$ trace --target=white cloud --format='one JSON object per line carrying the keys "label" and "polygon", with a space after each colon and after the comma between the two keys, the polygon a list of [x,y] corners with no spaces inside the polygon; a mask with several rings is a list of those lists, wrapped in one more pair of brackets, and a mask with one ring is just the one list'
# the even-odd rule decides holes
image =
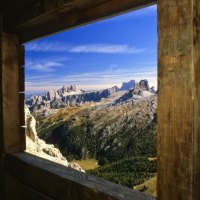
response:
{"label": "white cloud", "polygon": [[55,71],[55,68],[59,67],[63,67],[64,65],[62,63],[58,62],[50,62],[52,61],[48,62],[35,64],[32,64],[26,65],[29,69],[43,72],[51,72]]}
{"label": "white cloud", "polygon": [[73,47],[68,51],[75,53],[103,53],[108,54],[125,53],[140,53],[144,51],[144,49],[139,49],[132,47],[127,46],[129,45],[125,45],[107,44],[93,44],[91,45],[82,45]]}
{"label": "white cloud", "polygon": [[26,81],[29,83],[26,86],[26,91],[46,91],[50,89],[57,89],[65,85],[75,84],[84,89],[87,90],[101,89],[111,87],[115,85],[119,85],[119,87],[121,83],[125,81],[129,81],[133,79],[137,81],[139,81],[142,79],[146,79],[150,82],[150,86],[154,86],[157,87],[157,78],[156,67],[153,66],[145,69],[143,68],[118,67],[118,68],[115,66],[111,66],[108,70],[97,72],[76,74],[59,76],[49,75],[45,77],[43,76],[34,76],[26,77]]}
{"label": "white cloud", "polygon": [[56,68],[61,67],[62,67],[65,65],[61,62],[66,60],[69,58],[63,57],[64,58],[60,57],[61,58],[53,57],[49,57],[45,58],[44,56],[44,58],[30,59],[31,58],[26,59],[26,68],[29,70],[33,70],[43,72],[52,72],[56,70]]}
{"label": "white cloud", "polygon": [[67,44],[65,44],[58,42],[54,41],[56,42],[41,41],[43,42],[39,41],[32,41],[34,42],[27,43],[25,46],[26,51],[41,52],[60,52],[69,51],[69,47],[70,48]]}
{"label": "white cloud", "polygon": [[75,45],[70,45],[62,43],[56,42],[42,42],[36,41],[34,42],[29,43],[26,45],[26,49],[27,51],[42,52],[61,52],[80,53],[95,53],[110,54],[114,54],[125,53],[123,54],[130,53],[135,54],[144,52],[144,49],[134,47],[124,44],[95,44]]}

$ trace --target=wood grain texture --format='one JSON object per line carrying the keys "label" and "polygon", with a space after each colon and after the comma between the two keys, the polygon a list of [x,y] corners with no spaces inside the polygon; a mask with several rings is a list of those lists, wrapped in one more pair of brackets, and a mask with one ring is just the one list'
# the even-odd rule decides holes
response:
{"label": "wood grain texture", "polygon": [[25,65],[25,49],[24,45],[20,45],[19,48],[18,55],[19,53],[19,92],[25,92],[25,67],[24,69]]}
{"label": "wood grain texture", "polygon": [[[197,0],[158,0],[158,35],[159,39],[158,60],[158,85],[159,89],[158,100],[158,195],[159,200],[200,200],[200,194],[200,88],[200,2]],[[73,170],[67,169],[61,166],[39,158],[25,154],[18,153],[13,155],[8,155],[5,164],[7,172],[16,177],[20,183],[27,184],[36,191],[52,198],[57,199],[112,199],[152,199],[143,194]],[[35,6],[24,7],[33,9],[30,14],[18,19],[14,23],[11,19],[14,15],[10,15],[10,19],[4,28],[14,33],[19,33],[22,42],[28,41],[34,39],[63,30],[69,29],[114,15],[155,3],[157,1],[133,0],[120,1],[118,0],[97,1],[50,1],[41,1],[37,0]],[[15,93],[17,82],[15,71],[17,53],[16,46],[17,38],[14,36],[9,36],[9,40],[3,40],[1,55],[3,59],[1,63],[1,77],[4,82],[0,92],[2,100],[1,108],[1,122],[4,127],[7,138],[2,137],[2,142],[5,139],[6,152],[18,151],[20,148],[20,139],[18,130],[14,131],[17,126],[13,114],[10,110],[9,105],[14,106],[13,102],[7,101],[8,97],[12,97],[18,101],[14,95],[9,96],[5,88],[11,89],[13,87]],[[7,113],[2,111],[6,107],[2,107],[2,105],[9,108]],[[12,123],[2,120],[7,119],[9,115]],[[8,80],[13,80],[14,85],[12,86]],[[13,110],[17,113],[17,107]],[[24,90],[21,85],[20,90]],[[8,51],[13,53],[9,55]],[[79,2],[76,6],[75,2]],[[4,66],[12,66],[8,68]]]}
{"label": "wood grain texture", "polygon": [[18,52],[19,56],[19,90],[19,105],[20,111],[19,109],[20,125],[20,150],[23,151],[26,149],[26,145],[25,128],[25,94],[25,48],[22,44],[21,46],[20,44]]}
{"label": "wood grain texture", "polygon": [[200,116],[200,105],[199,80],[200,82],[199,71],[200,66],[199,63],[199,41],[195,36],[200,28],[196,23],[198,18],[196,12],[198,1],[182,0],[158,0],[158,35],[159,39],[158,52],[158,87],[159,91],[158,98],[158,134],[157,138],[158,150],[158,199],[163,200],[196,200],[200,199],[199,193],[200,181],[200,155],[199,151],[200,141]]}
{"label": "wood grain texture", "polygon": [[[3,104],[1,102],[3,101],[2,96],[2,85],[0,88],[0,154],[2,154],[4,149],[3,138]],[[0,14],[0,72],[2,72],[3,65],[2,58],[3,55],[2,54],[3,49],[2,44],[2,17]],[[0,73],[0,80],[2,80],[2,73]]]}
{"label": "wood grain texture", "polygon": [[[4,176],[3,162],[4,160],[4,145],[3,138],[4,140],[3,129],[3,104],[1,103],[2,101],[2,87],[0,87],[0,197],[3,199],[5,199]],[[2,17],[0,14],[0,71],[2,71]],[[2,80],[2,73],[0,73],[0,80]]]}
{"label": "wood grain texture", "polygon": [[3,122],[3,131],[4,151],[5,153],[10,152],[15,152],[20,150],[20,119],[19,112],[20,114],[19,107],[19,97],[18,93],[19,89],[19,63],[18,46],[19,48],[18,38],[16,35],[12,35],[3,33],[2,40],[2,71],[0,72],[2,75],[1,84],[2,90]]}
{"label": "wood grain texture", "polygon": [[6,195],[6,200],[53,200],[53,199],[49,197],[44,195],[30,187],[26,184],[24,184],[12,176],[7,174],[6,175]]}
{"label": "wood grain texture", "polygon": [[195,141],[193,146],[194,148],[194,163],[193,161],[194,165],[193,171],[194,175],[193,186],[194,193],[193,194],[193,199],[200,199],[200,149],[200,1],[196,0],[194,6],[194,21],[193,19],[194,31],[193,39],[194,45],[193,55],[194,61],[194,76],[195,74],[194,81],[195,85],[194,90],[195,88],[194,94],[195,98],[194,99],[194,120],[195,118],[194,125],[194,141]]}
{"label": "wood grain texture", "polygon": [[129,11],[138,9],[150,5],[155,4],[158,0],[125,0],[121,1],[117,0],[78,0],[64,1],[59,3],[55,3],[58,1],[48,1],[46,0],[28,7],[20,12],[25,14],[24,18],[20,15],[20,20],[19,20],[11,15],[7,17],[8,19],[5,18],[6,22],[11,22],[4,25],[4,29],[8,32],[15,33],[19,34],[20,38],[20,42],[22,43],[45,36],[51,34],[76,27],[96,21],[101,20],[105,18]]}
{"label": "wood grain texture", "polygon": [[69,168],[63,166],[34,156],[26,153],[16,153],[7,155],[5,163],[5,168],[7,173],[15,177],[26,185],[27,184],[31,187],[45,195],[54,199],[61,200],[66,200],[70,199],[75,200],[121,200],[149,200],[154,198],[142,193],[104,180]]}
{"label": "wood grain texture", "polygon": [[19,94],[20,89],[24,90],[24,50],[23,46],[19,45],[18,36],[10,34],[2,33],[2,53],[1,72],[0,70],[1,76],[1,100],[2,98],[1,104],[2,110],[1,112],[2,116],[1,121],[3,129],[1,135],[3,144],[1,145],[3,149],[2,148],[2,153],[14,152],[21,151],[25,149],[25,132],[20,127],[25,125],[24,112],[24,93]]}
{"label": "wood grain texture", "polygon": [[19,115],[20,121],[20,151],[24,152],[22,151],[26,150],[26,143],[25,128],[25,94],[23,93],[19,93],[19,105],[20,111]]}

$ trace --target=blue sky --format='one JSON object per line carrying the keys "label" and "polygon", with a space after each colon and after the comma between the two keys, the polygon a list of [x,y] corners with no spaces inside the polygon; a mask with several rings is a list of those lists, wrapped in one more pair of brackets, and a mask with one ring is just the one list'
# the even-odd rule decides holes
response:
{"label": "blue sky", "polygon": [[25,44],[26,52],[26,64],[25,68],[26,78],[25,86],[28,93],[33,93],[45,91],[52,89],[57,89],[64,85],[77,85],[86,90],[102,89],[118,85],[125,81],[134,80],[138,81],[145,78],[149,80],[151,86],[157,87],[157,6],[153,6],[111,18],[74,29],[56,34]]}

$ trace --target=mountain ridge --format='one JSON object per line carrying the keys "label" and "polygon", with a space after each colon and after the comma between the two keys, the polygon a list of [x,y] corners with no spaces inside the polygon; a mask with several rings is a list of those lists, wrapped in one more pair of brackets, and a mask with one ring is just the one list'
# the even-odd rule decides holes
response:
{"label": "mountain ridge", "polygon": [[[49,144],[53,144],[62,154],[68,161],[73,160],[84,160],[93,159],[98,162],[99,168],[88,173],[131,187],[142,183],[150,177],[155,176],[156,168],[156,161],[151,162],[147,159],[150,157],[156,157],[156,132],[157,116],[156,112],[157,106],[157,92],[150,87],[147,80],[145,79],[138,83],[131,81],[123,86],[125,90],[121,90],[121,88],[115,87],[99,91],[85,92],[78,94],[55,97],[51,99],[51,104],[59,103],[53,108],[44,107],[41,109],[36,108],[32,113],[37,121],[37,130],[39,138]],[[144,168],[150,166],[149,170],[132,172],[133,168],[138,171],[137,166],[142,165]],[[61,103],[66,105],[60,107]],[[122,172],[123,168],[127,170]],[[61,93],[63,89],[61,87]]]}
{"label": "mountain ridge", "polygon": [[[31,111],[35,111],[35,110],[47,108],[50,109],[57,109],[62,107],[71,106],[80,106],[88,102],[100,102],[103,98],[108,98],[112,95],[120,91],[125,91],[130,92],[130,90],[133,91],[132,95],[140,95],[145,91],[152,93],[153,91],[149,86],[148,80],[144,79],[146,80],[141,80],[138,84],[136,81],[132,80],[126,83],[124,82],[120,89],[116,86],[102,90],[90,91],[87,92],[81,89],[74,85],[69,86],[64,86],[61,88],[57,90],[51,90],[46,93],[47,94],[41,95],[34,95],[30,97],[30,98],[26,100],[26,104],[30,109]],[[123,100],[123,98],[120,99]]]}

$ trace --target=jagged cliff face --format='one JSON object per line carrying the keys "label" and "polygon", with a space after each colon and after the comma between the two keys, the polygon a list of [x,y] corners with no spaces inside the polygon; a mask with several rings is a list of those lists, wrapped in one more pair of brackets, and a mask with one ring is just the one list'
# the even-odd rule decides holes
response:
{"label": "jagged cliff face", "polygon": [[134,89],[136,82],[135,80],[132,80],[128,82],[123,82],[121,88],[119,89],[123,91],[124,90]]}
{"label": "jagged cliff face", "polygon": [[154,87],[150,88],[148,81],[145,79],[146,80],[141,80],[138,84],[136,81],[132,80],[126,83],[123,83],[120,89],[116,86],[106,89],[98,91],[85,92],[84,90],[80,89],[76,86],[74,85],[69,87],[65,86],[64,86],[60,89],[56,91],[51,90],[44,95],[35,95],[26,100],[26,103],[29,107],[31,111],[35,111],[39,109],[47,109],[45,108],[52,109],[56,109],[58,108],[70,106],[70,107],[79,106],[88,102],[100,102],[103,98],[108,98],[112,95],[120,91],[123,91],[132,90],[134,95],[140,95],[144,92],[142,91],[148,92],[152,92],[156,93]]}
{"label": "jagged cliff face", "polygon": [[120,90],[117,86],[107,89],[103,90],[90,92],[86,92],[82,90],[77,88],[77,86],[73,86],[67,87],[65,86],[57,91],[50,90],[48,93],[42,96],[36,95],[32,96],[29,100],[26,100],[26,104],[29,106],[31,111],[34,111],[39,109],[50,108],[56,109],[61,107],[72,106],[79,106],[87,102],[92,102],[90,101],[99,102],[101,99],[109,97],[111,94],[115,93]]}
{"label": "jagged cliff face", "polygon": [[78,164],[74,163],[69,163],[66,159],[57,148],[56,149],[52,143],[52,145],[48,144],[44,141],[41,139],[39,139],[36,130],[36,121],[32,115],[31,114],[28,108],[25,105],[26,132],[26,147],[27,147],[26,151],[37,156],[44,158],[71,168],[84,172],[80,166]]}

